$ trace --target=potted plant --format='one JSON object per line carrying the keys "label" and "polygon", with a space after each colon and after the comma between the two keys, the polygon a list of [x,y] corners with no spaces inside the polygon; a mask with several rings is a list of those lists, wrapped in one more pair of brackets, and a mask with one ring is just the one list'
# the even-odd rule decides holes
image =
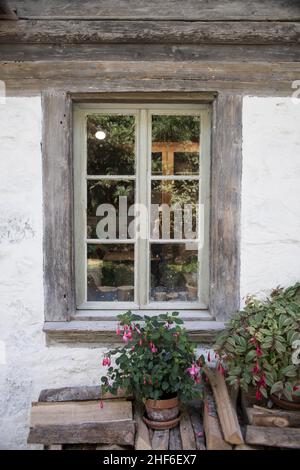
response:
{"label": "potted plant", "polygon": [[[145,402],[146,413],[145,420],[152,428],[168,429],[176,425],[179,420],[179,407],[180,401],[187,401],[201,393],[201,366],[204,362],[203,355],[197,362],[195,357],[194,346],[190,341],[187,332],[182,326],[183,321],[179,318],[177,313],[141,317],[129,311],[118,317],[120,322],[116,332],[123,340],[124,345],[111,350],[106,354],[102,364],[108,366],[107,374],[101,378],[103,390],[116,395],[119,388],[124,389],[133,394],[136,400]],[[111,357],[115,357],[115,365],[111,364]]]}
{"label": "potted plant", "polygon": [[245,308],[233,317],[224,331],[219,335],[215,348],[227,366],[227,380],[230,385],[239,386],[247,392],[249,385],[255,388],[257,400],[269,397],[281,406],[296,407],[300,396],[300,368],[299,363],[300,341],[300,282],[286,289],[276,288],[271,294],[270,298],[264,301],[251,297],[247,299]]}

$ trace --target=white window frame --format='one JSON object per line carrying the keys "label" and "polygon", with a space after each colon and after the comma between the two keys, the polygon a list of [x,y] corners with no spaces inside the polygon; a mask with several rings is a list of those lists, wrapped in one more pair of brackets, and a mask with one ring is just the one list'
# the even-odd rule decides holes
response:
{"label": "white window frame", "polygon": [[[139,310],[139,313],[166,310],[174,310],[195,313],[200,310],[207,311],[209,300],[209,260],[210,186],[211,146],[210,138],[211,130],[211,110],[209,105],[175,104],[98,104],[89,104],[77,103],[74,107],[73,117],[74,127],[74,140],[73,144],[74,164],[74,200],[75,254],[76,308],[80,311],[89,310],[121,312],[125,309]],[[198,260],[201,258],[198,283],[198,294],[199,302],[190,302],[186,301],[178,302],[149,302],[150,270],[150,256],[145,257],[145,253],[150,253],[150,243],[164,243],[169,244],[188,243],[188,240],[150,240],[150,224],[148,220],[148,239],[89,240],[85,237],[86,231],[86,209],[87,205],[86,190],[86,179],[135,180],[135,201],[149,208],[151,192],[151,180],[199,180],[199,203],[204,204],[204,215],[203,248],[198,250]],[[135,154],[136,158],[136,170],[135,175],[95,175],[87,177],[87,170],[86,121],[89,114],[126,114],[134,115],[136,119]],[[151,118],[153,114],[200,115],[200,140],[199,175],[175,175],[167,175],[163,176],[151,175]],[[87,262],[86,249],[87,243],[112,244],[131,243],[135,245],[135,297],[134,302],[94,302],[86,300],[87,278]],[[147,182],[148,192],[145,191],[145,178]],[[194,244],[200,240],[192,240]]]}

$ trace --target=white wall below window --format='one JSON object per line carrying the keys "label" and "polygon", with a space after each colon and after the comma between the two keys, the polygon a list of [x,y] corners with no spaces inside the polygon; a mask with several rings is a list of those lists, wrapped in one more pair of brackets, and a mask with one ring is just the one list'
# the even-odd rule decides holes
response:
{"label": "white wall below window", "polygon": [[287,286],[300,280],[300,99],[297,103],[290,98],[267,98],[245,97],[243,101],[243,157],[241,243],[241,297],[250,293],[260,295],[268,294],[272,288],[279,285]]}
{"label": "white wall below window", "polygon": [[[96,349],[61,347],[47,347],[42,329],[44,317],[43,306],[42,200],[41,119],[41,97],[27,98],[8,98],[5,105],[0,105],[0,334],[0,449],[26,448],[31,401],[37,400],[40,389],[53,387],[97,384],[101,373],[101,360],[103,348]],[[270,288],[279,284],[287,285],[300,279],[300,227],[299,223],[300,177],[300,105],[296,106],[290,99],[274,98],[248,98],[244,98],[243,122],[243,137],[242,232],[241,294],[267,292]]]}

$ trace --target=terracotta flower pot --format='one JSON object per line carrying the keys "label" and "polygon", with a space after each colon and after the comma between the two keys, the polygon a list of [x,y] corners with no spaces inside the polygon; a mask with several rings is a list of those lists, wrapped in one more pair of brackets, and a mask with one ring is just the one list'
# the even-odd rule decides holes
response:
{"label": "terracotta flower pot", "polygon": [[180,403],[177,396],[171,399],[159,400],[154,400],[150,399],[146,400],[145,404],[146,410],[147,415],[150,420],[158,422],[163,422],[170,421],[178,417],[179,413],[179,409]]}

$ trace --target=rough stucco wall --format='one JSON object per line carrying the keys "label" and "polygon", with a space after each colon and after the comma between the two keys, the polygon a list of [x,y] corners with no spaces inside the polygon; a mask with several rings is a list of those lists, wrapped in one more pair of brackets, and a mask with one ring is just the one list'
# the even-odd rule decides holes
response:
{"label": "rough stucco wall", "polygon": [[241,295],[245,297],[248,293],[260,295],[268,294],[272,288],[278,285],[287,286],[300,280],[300,119],[300,101],[297,105],[292,98],[267,98],[245,97],[243,101],[243,158],[242,203],[241,258]]}
{"label": "rough stucco wall", "polygon": [[94,384],[99,383],[101,350],[95,349],[56,347],[46,348],[44,335],[42,332],[43,316],[42,199],[41,136],[41,101],[39,97],[32,98],[8,98],[5,105],[0,105],[0,243],[0,354],[0,449],[25,448],[28,430],[28,421],[31,401],[37,400],[41,388],[75,385]]}

